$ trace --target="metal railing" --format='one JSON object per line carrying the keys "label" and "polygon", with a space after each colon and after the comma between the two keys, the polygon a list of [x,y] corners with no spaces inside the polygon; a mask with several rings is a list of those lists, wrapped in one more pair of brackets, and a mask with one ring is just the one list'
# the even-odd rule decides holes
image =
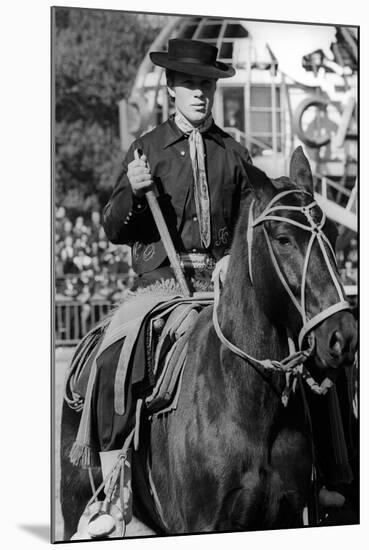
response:
{"label": "metal railing", "polygon": [[[68,346],[77,345],[83,336],[97,323],[107,315],[114,305],[111,301],[106,300],[92,301],[85,303],[75,301],[59,300],[55,302],[55,346]],[[356,302],[357,298],[357,285],[345,286],[345,290],[350,302]]]}
{"label": "metal railing", "polygon": [[111,302],[106,300],[92,301],[84,303],[76,301],[59,300],[55,302],[55,346],[62,346],[76,345],[85,334],[110,311],[113,306]]}
{"label": "metal railing", "polygon": [[337,223],[341,224],[357,233],[357,225],[358,221],[356,211],[357,189],[356,183],[352,189],[348,189],[344,186],[320,174],[315,174],[317,190],[315,192],[315,197],[321,207],[329,217]]}
{"label": "metal railing", "polygon": [[[273,151],[273,147],[269,144],[251,135],[247,135],[242,131],[237,128],[233,127],[224,127],[224,131],[228,133],[239,143],[245,147],[248,141],[258,147],[262,150]],[[272,132],[270,135],[272,136]]]}

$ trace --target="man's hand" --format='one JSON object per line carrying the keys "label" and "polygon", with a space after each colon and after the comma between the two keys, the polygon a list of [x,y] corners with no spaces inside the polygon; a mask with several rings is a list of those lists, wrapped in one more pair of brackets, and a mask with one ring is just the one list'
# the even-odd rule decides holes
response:
{"label": "man's hand", "polygon": [[132,190],[133,194],[139,198],[143,196],[144,194],[152,184],[153,182],[150,169],[148,164],[146,155],[139,156],[137,149],[134,152],[134,160],[129,163],[128,166],[127,176],[129,180]]}
{"label": "man's hand", "polygon": [[212,281],[214,282],[216,277],[219,275],[220,280],[223,285],[224,283],[228,268],[229,261],[230,257],[229,255],[226,255],[217,262],[214,269],[212,276]]}

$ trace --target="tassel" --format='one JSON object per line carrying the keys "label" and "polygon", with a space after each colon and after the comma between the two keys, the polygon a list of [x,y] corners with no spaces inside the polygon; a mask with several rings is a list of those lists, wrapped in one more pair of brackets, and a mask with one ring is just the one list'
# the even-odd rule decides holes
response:
{"label": "tassel", "polygon": [[91,465],[91,449],[89,446],[75,442],[73,445],[69,455],[69,458],[72,464],[76,466],[80,466],[85,469],[89,468]]}
{"label": "tassel", "polygon": [[91,418],[92,394],[97,372],[96,355],[91,370],[88,382],[85,401],[76,440],[71,450],[70,457],[71,462],[75,465],[81,465],[82,468],[88,468],[91,464]]}

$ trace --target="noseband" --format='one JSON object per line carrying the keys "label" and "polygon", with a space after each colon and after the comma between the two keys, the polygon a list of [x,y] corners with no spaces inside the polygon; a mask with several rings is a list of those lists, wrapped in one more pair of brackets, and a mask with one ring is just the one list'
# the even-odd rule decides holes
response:
{"label": "noseband", "polygon": [[[216,277],[214,283],[214,294],[213,323],[216,333],[223,344],[235,354],[248,361],[256,368],[260,366],[266,370],[283,371],[286,375],[286,387],[282,395],[282,402],[287,405],[290,388],[291,375],[300,374],[314,392],[320,394],[326,393],[333,383],[328,377],[319,385],[312,377],[303,364],[313,351],[314,345],[313,339],[308,338],[309,348],[302,351],[302,344],[305,336],[315,327],[324,320],[342,310],[349,309],[349,304],[345,299],[341,284],[331,264],[325,245],[326,244],[335,260],[335,255],[330,242],[322,230],[326,220],[326,216],[323,212],[320,222],[316,223],[311,214],[311,209],[317,205],[316,200],[305,206],[293,206],[285,205],[275,206],[276,202],[286,195],[300,193],[310,195],[306,192],[301,190],[288,190],[280,193],[274,197],[260,215],[254,220],[253,213],[255,199],[251,203],[249,213],[247,234],[249,271],[250,280],[253,285],[252,263],[253,229],[257,226],[269,221],[285,222],[296,226],[311,233],[304,262],[301,286],[300,301],[295,297],[286,280],[279,266],[272,247],[268,233],[263,225],[263,231],[273,265],[282,284],[302,318],[302,327],[299,334],[297,352],[291,337],[288,338],[290,355],[281,361],[267,359],[261,360],[252,357],[229,341],[224,335],[220,327],[217,314],[220,296],[220,275]],[[307,314],[305,296],[308,267],[313,245],[317,241],[324,258],[329,273],[338,294],[339,300],[334,304],[323,310],[310,319]],[[277,214],[282,210],[296,211],[304,214],[307,221],[306,225]]]}

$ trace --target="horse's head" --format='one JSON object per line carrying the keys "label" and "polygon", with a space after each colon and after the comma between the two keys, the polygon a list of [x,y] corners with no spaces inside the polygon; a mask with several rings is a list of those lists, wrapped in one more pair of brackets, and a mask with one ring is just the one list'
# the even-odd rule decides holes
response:
{"label": "horse's head", "polygon": [[249,277],[262,306],[273,321],[286,326],[298,342],[300,350],[315,344],[316,365],[326,370],[353,363],[356,344],[356,327],[354,317],[349,311],[343,287],[339,279],[334,250],[337,233],[335,225],[328,219],[314,199],[312,173],[307,159],[300,146],[293,154],[290,166],[290,176],[271,180],[262,172],[254,167],[250,167],[249,176],[254,192],[243,227],[247,234],[247,252]]}

